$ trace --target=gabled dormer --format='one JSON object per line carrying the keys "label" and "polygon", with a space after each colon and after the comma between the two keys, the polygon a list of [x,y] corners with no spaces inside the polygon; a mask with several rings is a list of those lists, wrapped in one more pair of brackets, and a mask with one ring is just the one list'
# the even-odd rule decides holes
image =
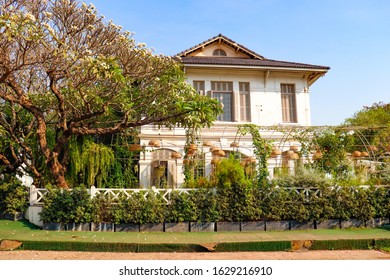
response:
{"label": "gabled dormer", "polygon": [[233,58],[260,59],[261,60],[265,58],[253,51],[252,51],[221,34],[216,36],[205,41],[176,55],[179,57],[211,57],[215,58],[219,57],[224,58],[228,57]]}

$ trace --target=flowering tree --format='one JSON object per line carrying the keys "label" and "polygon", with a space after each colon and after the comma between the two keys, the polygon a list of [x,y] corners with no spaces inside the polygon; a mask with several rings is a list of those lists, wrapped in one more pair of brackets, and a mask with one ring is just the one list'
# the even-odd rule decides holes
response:
{"label": "flowering tree", "polygon": [[110,22],[105,22],[92,5],[81,4],[73,0],[0,0],[0,133],[3,140],[0,141],[0,165],[11,170],[22,167],[38,180],[42,175],[37,165],[36,153],[41,155],[56,184],[64,188],[68,187],[65,177],[68,158],[67,151],[67,143],[73,135],[102,135],[115,133],[153,123],[168,126],[179,125],[189,127],[199,124],[209,126],[221,110],[220,105],[214,100],[199,95],[185,83],[184,77],[179,65],[169,57],[154,54],[142,44],[136,43],[131,33],[122,31],[120,27]]}

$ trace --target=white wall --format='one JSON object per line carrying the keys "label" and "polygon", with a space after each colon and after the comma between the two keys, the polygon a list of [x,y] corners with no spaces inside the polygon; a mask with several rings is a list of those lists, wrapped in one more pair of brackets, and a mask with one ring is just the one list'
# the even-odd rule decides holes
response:
{"label": "white wall", "polygon": [[257,125],[268,126],[283,124],[282,120],[280,83],[285,83],[294,84],[296,91],[297,113],[298,122],[291,125],[296,125],[307,126],[311,125],[309,93],[307,91],[307,84],[303,74],[294,74],[283,72],[271,72],[267,75],[266,71],[256,70],[209,69],[191,68],[186,68],[187,82],[192,85],[194,81],[205,81],[205,92],[211,90],[211,81],[220,81],[233,82],[233,89],[236,93],[235,99],[237,107],[239,103],[238,100],[239,82],[249,82],[251,94],[251,122]]}

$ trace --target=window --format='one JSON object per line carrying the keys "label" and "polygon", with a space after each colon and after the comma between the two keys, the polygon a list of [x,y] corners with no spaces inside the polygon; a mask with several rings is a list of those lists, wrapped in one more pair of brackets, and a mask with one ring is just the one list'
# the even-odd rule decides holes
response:
{"label": "window", "polygon": [[239,88],[240,108],[240,121],[246,122],[250,122],[251,121],[250,114],[250,94],[249,83],[245,82],[240,82],[239,84]]}
{"label": "window", "polygon": [[282,113],[282,119],[283,123],[296,123],[297,121],[297,113],[296,102],[295,85],[291,84],[281,84],[281,91]]}
{"label": "window", "polygon": [[225,51],[221,49],[217,49],[215,50],[214,50],[212,55],[215,56],[227,56]]}
{"label": "window", "polygon": [[194,160],[194,179],[199,179],[197,178],[205,177],[205,159],[203,154],[201,155],[197,155],[195,159]]}
{"label": "window", "polygon": [[205,82],[203,81],[193,81],[193,86],[198,93],[203,94],[204,94],[205,90]]}
{"label": "window", "polygon": [[231,82],[211,82],[211,97],[212,97],[218,100],[222,104],[223,108],[223,113],[218,116],[216,120],[223,121],[233,121],[233,83]]}
{"label": "window", "polygon": [[158,188],[162,188],[168,186],[174,186],[174,178],[173,174],[174,168],[174,164],[170,157],[172,151],[167,149],[160,149],[162,150],[157,150],[152,153],[151,172],[151,185]]}

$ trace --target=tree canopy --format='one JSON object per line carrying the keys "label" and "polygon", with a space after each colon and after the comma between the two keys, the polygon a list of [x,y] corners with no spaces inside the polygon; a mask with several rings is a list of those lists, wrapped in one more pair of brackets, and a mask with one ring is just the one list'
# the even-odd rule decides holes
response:
{"label": "tree canopy", "polygon": [[370,106],[366,106],[362,109],[358,111],[350,118],[346,119],[345,125],[357,127],[361,129],[363,134],[366,136],[368,142],[373,145],[377,145],[379,148],[384,149],[390,151],[390,103],[379,102],[374,104]]}
{"label": "tree canopy", "polygon": [[221,111],[220,105],[217,101],[198,94],[186,82],[180,65],[170,57],[155,54],[143,44],[135,41],[131,33],[110,21],[106,22],[92,5],[81,4],[73,0],[0,0],[0,136],[0,166],[11,172],[21,167],[38,180],[42,175],[36,155],[38,153],[57,185],[64,188],[68,187],[64,174],[68,163],[67,144],[71,136],[90,135],[106,135],[134,129],[147,124],[156,124],[170,126],[197,127],[210,126],[215,118]]}

